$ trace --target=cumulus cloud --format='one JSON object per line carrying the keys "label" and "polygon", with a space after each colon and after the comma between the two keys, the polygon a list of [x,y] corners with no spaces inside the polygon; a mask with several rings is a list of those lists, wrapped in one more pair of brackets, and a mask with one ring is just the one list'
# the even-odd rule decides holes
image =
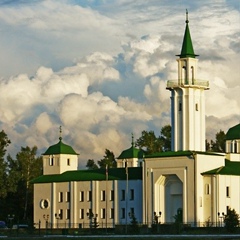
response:
{"label": "cumulus cloud", "polygon": [[[170,123],[170,93],[166,88],[166,80],[177,79],[176,54],[180,53],[185,24],[185,7],[178,2],[176,8],[170,3],[162,5],[161,1],[112,1],[96,5],[91,1],[82,6],[78,3],[72,4],[65,1],[53,1],[36,1],[31,4],[25,3],[0,5],[0,28],[4,34],[0,41],[0,70],[2,74],[0,84],[0,110],[1,128],[5,130],[12,142],[8,151],[14,155],[24,145],[37,145],[41,154],[48,146],[57,143],[59,135],[59,125],[63,126],[63,141],[73,146],[80,155],[80,163],[83,167],[88,159],[101,159],[107,147],[117,155],[131,144],[131,132],[138,138],[143,130],[154,130],[158,135],[162,126]],[[200,54],[198,74],[197,78],[210,81],[210,90],[206,92],[206,130],[208,138],[213,139],[215,133],[221,129],[225,131],[233,125],[239,123],[240,101],[239,94],[240,58],[238,45],[240,36],[239,11],[223,2],[213,1],[212,5],[204,0],[205,4],[197,5],[192,2],[190,15],[190,28],[195,52]],[[180,15],[179,7],[183,9]]]}

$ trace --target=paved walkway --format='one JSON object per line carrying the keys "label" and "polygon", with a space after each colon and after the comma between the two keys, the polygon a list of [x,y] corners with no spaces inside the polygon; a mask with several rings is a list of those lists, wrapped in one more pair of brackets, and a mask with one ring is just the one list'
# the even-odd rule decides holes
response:
{"label": "paved walkway", "polygon": [[[48,238],[54,238],[58,239],[65,238],[79,238],[77,239],[85,238],[83,239],[90,238],[97,238],[95,239],[107,237],[106,238],[106,239],[113,238],[124,238],[129,239],[127,238],[150,239],[193,239],[198,238],[205,239],[203,238],[210,239],[238,239],[240,240],[240,234],[221,234],[217,235],[217,234],[197,235],[188,235],[184,234],[176,235],[154,235],[150,234],[152,235],[46,235],[40,236],[47,239]],[[30,237],[25,238],[27,239],[31,239],[38,238],[38,236],[34,236]],[[0,236],[0,238],[3,238],[8,239],[8,237],[6,236]],[[18,237],[11,237],[11,239],[18,239]]]}
{"label": "paved walkway", "polygon": [[[222,234],[216,235],[218,234],[197,235],[189,235],[185,234],[175,235],[154,235],[150,234],[152,235],[80,235],[76,236],[72,235],[64,235],[66,236],[60,235],[56,235],[56,237],[61,238],[61,237],[76,238],[98,238],[102,238],[106,237],[106,239],[113,238],[126,238],[151,239],[180,239],[184,238],[189,239],[199,238],[204,239],[204,238],[209,239],[238,239],[240,240],[240,234]],[[45,236],[46,238],[49,237],[53,237],[54,235]]]}

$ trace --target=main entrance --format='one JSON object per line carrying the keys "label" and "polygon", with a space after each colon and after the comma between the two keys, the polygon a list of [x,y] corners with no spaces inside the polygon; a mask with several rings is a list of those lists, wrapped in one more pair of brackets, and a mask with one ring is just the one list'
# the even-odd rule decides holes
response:
{"label": "main entrance", "polygon": [[175,175],[174,174],[172,175],[162,175],[156,183],[155,188],[156,192],[155,197],[155,206],[154,208],[156,212],[160,212],[161,211],[163,219],[160,219],[164,222],[175,222],[175,219],[181,211],[183,207],[183,184],[179,178]]}

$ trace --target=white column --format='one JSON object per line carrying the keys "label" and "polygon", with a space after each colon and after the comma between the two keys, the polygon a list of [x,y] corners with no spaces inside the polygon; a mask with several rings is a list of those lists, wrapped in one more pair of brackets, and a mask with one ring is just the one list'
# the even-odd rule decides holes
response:
{"label": "white column", "polygon": [[57,196],[56,189],[56,183],[52,182],[54,183],[51,183],[51,198],[50,202],[51,200],[50,204],[51,210],[51,215],[49,219],[51,223],[55,228],[56,217],[55,219],[56,207],[56,194]]}
{"label": "white column", "polygon": [[185,167],[184,171],[184,175],[183,190],[183,222],[188,222],[188,206],[187,201],[188,203],[187,198],[188,200],[187,187],[187,167]]}

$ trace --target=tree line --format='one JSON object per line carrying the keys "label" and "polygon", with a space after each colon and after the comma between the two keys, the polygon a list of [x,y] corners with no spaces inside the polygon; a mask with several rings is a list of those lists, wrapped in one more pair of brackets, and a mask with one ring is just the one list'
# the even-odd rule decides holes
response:
{"label": "tree line", "polygon": [[[33,187],[30,183],[31,180],[43,174],[42,163],[42,157],[37,155],[37,146],[29,147],[30,146],[21,147],[21,150],[17,153],[15,159],[11,155],[7,154],[7,147],[12,143],[3,129],[0,133],[0,221],[4,221],[8,222],[8,216],[14,216],[13,222],[16,223],[26,223],[24,222],[32,223],[33,215]],[[158,136],[152,131],[142,131],[141,135],[134,143],[135,146],[144,150],[146,155],[157,152],[170,151],[171,149],[171,126],[166,124],[160,131]],[[110,149],[105,149],[105,153],[102,159],[96,161],[92,159],[88,159],[86,167],[88,169],[106,168],[106,164],[110,168],[115,168],[117,165],[114,153]],[[206,151],[221,152],[225,152],[225,134],[221,129],[216,135],[216,140],[206,141]]]}
{"label": "tree line", "polygon": [[[145,131],[147,130],[142,131],[141,136],[134,142],[134,146],[144,150],[145,154],[148,155],[158,152],[162,152],[171,151],[171,125],[166,125],[161,128],[159,137],[155,135],[154,131]],[[88,159],[86,166],[89,169],[107,168],[106,167],[107,164],[109,168],[116,167],[116,160],[113,152],[109,149],[105,149],[105,154],[102,159],[101,159],[96,162],[92,159]],[[221,130],[215,134],[215,140],[209,140],[211,141],[206,140],[206,151],[211,152],[225,152],[225,140],[226,134]]]}
{"label": "tree line", "polygon": [[0,220],[7,222],[9,225],[9,217],[14,219],[10,222],[19,223],[27,222],[31,223],[33,214],[33,187],[31,183],[30,185],[30,180],[38,176],[42,175],[42,157],[37,157],[37,147],[21,147],[21,150],[17,154],[15,159],[8,154],[5,158],[7,147],[12,143],[3,129],[0,133]]}

